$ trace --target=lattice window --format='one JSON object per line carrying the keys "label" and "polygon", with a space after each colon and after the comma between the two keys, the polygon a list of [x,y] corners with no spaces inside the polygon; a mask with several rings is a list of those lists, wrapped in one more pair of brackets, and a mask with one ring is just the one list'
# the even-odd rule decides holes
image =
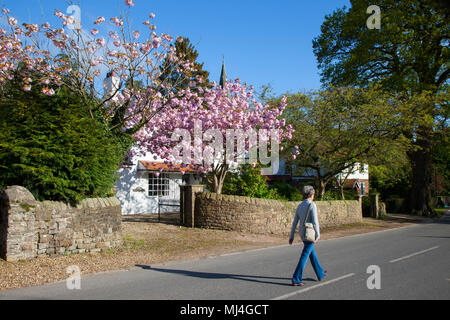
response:
{"label": "lattice window", "polygon": [[169,175],[165,173],[160,173],[158,177],[153,173],[149,173],[148,176],[149,184],[149,188],[148,195],[151,196],[169,196],[170,194],[170,190],[169,185],[170,181],[169,179]]}

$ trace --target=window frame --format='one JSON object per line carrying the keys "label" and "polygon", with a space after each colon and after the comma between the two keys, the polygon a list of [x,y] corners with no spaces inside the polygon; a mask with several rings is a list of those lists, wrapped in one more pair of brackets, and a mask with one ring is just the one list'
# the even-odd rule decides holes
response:
{"label": "window frame", "polygon": [[148,190],[147,195],[150,197],[170,197],[170,177],[168,173],[160,173],[159,176],[156,176],[155,172],[149,172],[148,175]]}

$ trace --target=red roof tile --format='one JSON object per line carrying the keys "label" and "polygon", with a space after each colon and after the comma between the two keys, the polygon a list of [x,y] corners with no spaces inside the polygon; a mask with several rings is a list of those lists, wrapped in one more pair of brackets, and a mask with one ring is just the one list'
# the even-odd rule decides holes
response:
{"label": "red roof tile", "polygon": [[183,166],[180,164],[167,164],[163,162],[147,161],[141,161],[143,160],[139,161],[141,165],[145,167],[146,170],[151,171],[158,171],[162,170],[164,172],[180,172],[193,173],[197,173],[200,171],[195,169],[192,165]]}

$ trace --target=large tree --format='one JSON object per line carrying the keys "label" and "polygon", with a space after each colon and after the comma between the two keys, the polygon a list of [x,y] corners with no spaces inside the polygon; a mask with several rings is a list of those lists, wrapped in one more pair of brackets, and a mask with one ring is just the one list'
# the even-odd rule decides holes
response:
{"label": "large tree", "polygon": [[[436,128],[434,120],[443,120],[438,116],[442,111],[443,106],[435,97],[446,90],[450,71],[450,56],[449,45],[450,23],[449,10],[439,2],[426,0],[408,0],[404,1],[388,0],[383,1],[353,0],[350,8],[338,9],[326,17],[321,29],[321,34],[313,40],[313,46],[321,71],[322,80],[325,84],[366,86],[371,83],[378,82],[387,90],[400,93],[403,98],[399,106],[404,115],[404,135],[410,138],[413,145],[408,155],[412,170],[412,184],[409,203],[411,212],[426,215],[432,213],[430,196],[433,138]],[[377,5],[380,9],[380,29],[368,29],[367,20],[374,17],[367,13],[370,5]]]}
{"label": "large tree", "polygon": [[[297,94],[288,96],[286,109],[284,115],[288,124],[292,125],[294,129],[293,137],[288,142],[285,149],[286,158],[289,164],[297,166],[298,174],[316,179],[319,197],[323,198],[326,187],[339,174],[347,170],[351,170],[357,162],[376,163],[389,146],[390,152],[397,152],[398,148],[393,147],[401,144],[398,138],[401,134],[390,126],[399,119],[395,111],[394,99],[386,94],[382,94],[375,88],[361,89],[349,87],[343,87],[324,90],[314,94]],[[388,146],[385,141],[391,142]]]}
{"label": "large tree", "polygon": [[[161,72],[160,79],[164,82],[171,82],[173,90],[186,89],[191,83],[195,83],[198,86],[205,87],[210,86],[209,81],[209,72],[203,69],[203,63],[198,62],[198,52],[188,38],[184,37],[179,37],[175,43],[175,56],[177,57],[177,61],[173,61],[168,56],[160,67]],[[188,61],[192,66],[191,70],[184,69],[180,64]]]}
{"label": "large tree", "polygon": [[[172,100],[173,106],[168,105],[159,114],[155,115],[148,126],[141,129],[137,134],[137,140],[140,150],[146,150],[169,163],[178,163],[183,166],[192,165],[204,173],[210,190],[216,193],[221,193],[227,173],[235,166],[247,162],[245,156],[249,156],[248,163],[255,164],[259,160],[264,165],[269,164],[268,147],[270,147],[270,162],[274,167],[279,163],[275,156],[278,152],[278,144],[283,141],[292,137],[292,127],[286,124],[282,117],[285,105],[285,98],[276,105],[263,104],[255,100],[252,88],[237,81],[225,83],[224,87],[217,85],[211,88],[199,88],[199,92],[192,91],[189,87],[184,90],[178,90],[176,98]],[[257,155],[257,159],[252,157]]]}

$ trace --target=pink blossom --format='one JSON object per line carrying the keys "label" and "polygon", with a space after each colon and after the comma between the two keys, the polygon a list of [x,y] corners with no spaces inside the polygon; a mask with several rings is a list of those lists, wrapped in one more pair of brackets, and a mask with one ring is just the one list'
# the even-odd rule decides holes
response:
{"label": "pink blossom", "polygon": [[38,31],[39,29],[37,24],[24,24],[24,25],[28,32],[33,33],[39,32]]}
{"label": "pink blossom", "polygon": [[9,19],[8,17],[8,22],[10,26],[15,26],[17,24],[17,20],[15,18],[11,17]]}
{"label": "pink blossom", "polygon": [[61,18],[64,16],[62,12],[56,9],[55,8],[54,15]]}
{"label": "pink blossom", "polygon": [[154,48],[158,48],[160,46],[161,38],[160,38],[156,36],[152,37],[153,39],[152,44]]}
{"label": "pink blossom", "polygon": [[104,38],[100,38],[96,40],[97,44],[101,47],[103,47],[105,44],[105,40]]}
{"label": "pink blossom", "polygon": [[99,30],[94,28],[91,30],[91,34],[95,36],[96,35],[99,33]]}
{"label": "pink blossom", "polygon": [[101,57],[97,57],[93,59],[92,59],[90,63],[92,67],[93,66],[97,66],[101,63],[103,62],[103,58]]}
{"label": "pink blossom", "polygon": [[125,3],[127,6],[133,7],[135,5],[133,1],[131,0],[126,0]]}
{"label": "pink blossom", "polygon": [[71,25],[75,23],[75,18],[72,16],[63,16],[63,24],[64,26]]}
{"label": "pink blossom", "polygon": [[156,15],[154,13],[150,13],[149,17],[152,19],[155,18]]}
{"label": "pink blossom", "polygon": [[[179,98],[173,97],[168,105],[159,113],[153,116],[146,127],[136,134],[139,145],[165,161],[173,161],[173,149],[176,144],[169,139],[176,128],[187,129],[192,135],[194,128],[194,120],[200,121],[203,132],[209,129],[219,130],[224,138],[228,129],[236,129],[247,130],[251,128],[264,128],[268,130],[278,129],[281,139],[285,139],[291,134],[291,129],[281,127],[283,121],[279,120],[285,106],[281,104],[278,108],[265,106],[254,100],[252,91],[238,81],[227,83],[225,89],[218,86],[204,89],[201,95],[188,88],[179,92]],[[198,146],[182,145],[191,150],[191,154],[202,154],[206,147],[208,147],[208,141]],[[214,170],[210,165],[199,169],[205,172]],[[245,151],[246,153],[249,149],[248,142]],[[135,122],[140,121],[136,117]]]}
{"label": "pink blossom", "polygon": [[117,55],[117,51],[113,50],[111,51],[109,51],[108,54],[110,57],[115,57]]}
{"label": "pink blossom", "polygon": [[44,30],[48,30],[50,28],[50,24],[47,22],[43,24],[42,23],[41,28]]}
{"label": "pink blossom", "polygon": [[50,89],[46,87],[45,87],[43,88],[42,89],[42,93],[43,93],[48,96],[51,96],[55,94],[55,91],[52,89]]}
{"label": "pink blossom", "polygon": [[98,17],[94,23],[96,25],[98,25],[105,21],[105,18],[103,17]]}
{"label": "pink blossom", "polygon": [[116,32],[112,31],[111,32],[110,30],[109,35],[112,39],[119,39],[119,37]]}
{"label": "pink blossom", "polygon": [[123,26],[123,21],[117,17],[114,17],[110,19],[111,22],[115,24],[116,24],[117,27],[119,27]]}

